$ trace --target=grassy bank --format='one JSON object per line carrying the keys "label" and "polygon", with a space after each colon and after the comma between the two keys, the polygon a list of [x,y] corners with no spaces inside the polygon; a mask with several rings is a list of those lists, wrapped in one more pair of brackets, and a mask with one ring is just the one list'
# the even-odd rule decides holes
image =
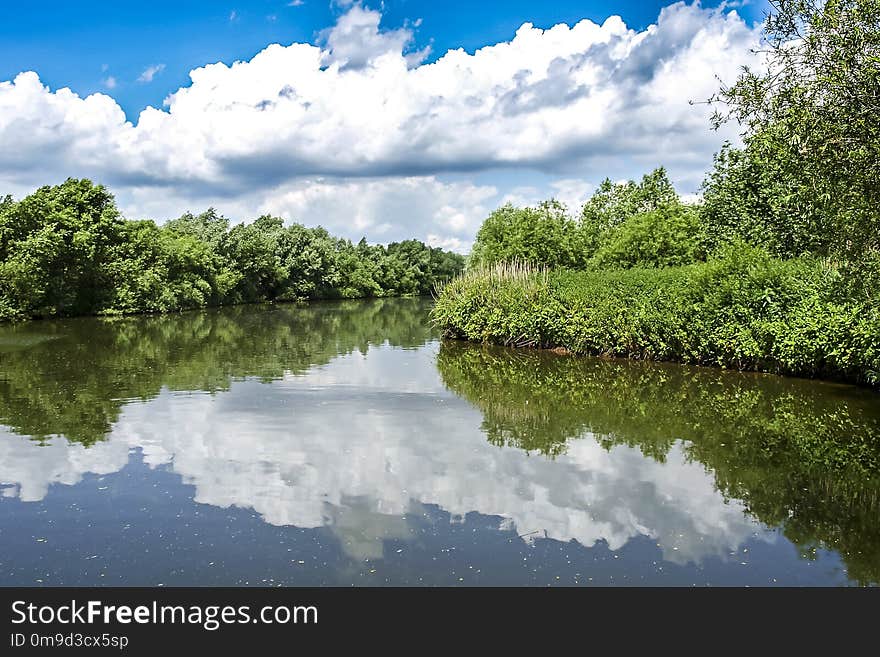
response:
{"label": "grassy bank", "polygon": [[831,378],[880,385],[880,307],[868,299],[852,300],[836,293],[837,279],[834,269],[810,259],[778,260],[757,249],[740,246],[725,249],[707,262],[679,267],[594,271],[540,270],[521,265],[500,265],[470,271],[440,289],[432,317],[446,337],[507,345],[566,349],[574,353],[681,362],[811,377]]}

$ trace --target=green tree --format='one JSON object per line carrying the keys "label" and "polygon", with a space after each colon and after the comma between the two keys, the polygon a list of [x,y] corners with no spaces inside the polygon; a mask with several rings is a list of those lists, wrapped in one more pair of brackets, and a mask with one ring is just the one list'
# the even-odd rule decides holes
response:
{"label": "green tree", "polygon": [[471,256],[471,263],[475,265],[490,264],[503,261],[520,260],[548,266],[579,267],[585,265],[586,255],[581,243],[577,224],[568,214],[564,206],[556,200],[548,200],[535,207],[518,208],[509,203],[495,210],[483,223],[478,232]]}
{"label": "green tree", "polygon": [[606,178],[587,202],[582,206],[580,220],[581,240],[591,255],[600,245],[605,237],[613,230],[635,215],[653,211],[668,205],[680,204],[680,199],[671,182],[664,167],[660,167],[645,175],[638,184],[632,180],[620,183],[613,183],[610,179]]}
{"label": "green tree", "polygon": [[598,267],[666,267],[690,264],[704,258],[702,239],[703,232],[698,212],[695,208],[681,204],[670,204],[631,217],[611,232],[593,256],[592,265]]}
{"label": "green tree", "polygon": [[229,221],[224,217],[218,214],[214,208],[210,208],[197,216],[188,212],[176,219],[167,222],[162,226],[166,230],[183,235],[189,235],[208,244],[217,251],[221,251],[225,242],[229,228]]}
{"label": "green tree", "polygon": [[716,241],[730,238],[732,233],[784,255],[797,255],[807,252],[832,255],[856,263],[875,262],[880,245],[880,0],[775,0],[764,25],[766,68],[744,70],[734,85],[723,88],[713,100],[720,104],[714,124],[733,118],[743,126],[744,147],[741,152],[726,147],[706,183],[706,215]]}
{"label": "green tree", "polygon": [[463,269],[464,257],[411,240],[382,246],[332,237],[324,228],[309,228],[267,215],[230,228],[228,220],[212,209],[197,215],[187,213],[159,227],[152,220],[126,221],[121,217],[108,190],[89,181],[71,179],[59,186],[42,188],[18,203],[8,196],[0,199],[0,321],[38,316],[162,312],[244,302],[281,301],[326,298],[356,298],[430,293],[438,281],[447,280]]}
{"label": "green tree", "polygon": [[177,219],[166,222],[162,227],[163,235],[173,236],[168,243],[175,246],[196,242],[200,247],[190,247],[201,249],[201,258],[205,261],[199,264],[211,288],[208,306],[236,300],[235,290],[242,284],[243,273],[235,267],[235,263],[229,256],[228,242],[229,221],[210,207],[208,210],[198,215],[187,213]]}
{"label": "green tree", "polygon": [[65,315],[92,313],[100,309],[112,295],[112,280],[109,270],[114,251],[123,234],[123,221],[117,209],[112,195],[102,186],[85,179],[69,179],[60,185],[43,187],[15,204],[7,197],[0,206],[0,277],[4,299],[0,305],[30,316]]}

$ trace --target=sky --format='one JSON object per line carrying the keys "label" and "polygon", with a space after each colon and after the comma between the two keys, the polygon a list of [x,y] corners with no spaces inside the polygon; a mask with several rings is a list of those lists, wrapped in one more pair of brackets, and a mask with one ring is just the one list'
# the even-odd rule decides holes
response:
{"label": "sky", "polygon": [[758,43],[764,1],[683,3],[613,1],[487,2],[396,0],[381,2],[342,0],[154,0],[150,3],[43,0],[36,4],[0,0],[0,193],[21,197],[42,184],[55,184],[69,177],[88,177],[109,187],[126,217],[163,220],[213,207],[236,223],[269,213],[355,239],[386,242],[413,237],[466,253],[483,218],[501,203],[533,204],[552,195],[575,210],[603,179],[634,179],[657,166],[665,165],[681,194],[695,194],[721,143],[739,138],[735,124],[713,132],[704,102],[722,82],[733,81],[742,65],[761,65],[751,51]]}

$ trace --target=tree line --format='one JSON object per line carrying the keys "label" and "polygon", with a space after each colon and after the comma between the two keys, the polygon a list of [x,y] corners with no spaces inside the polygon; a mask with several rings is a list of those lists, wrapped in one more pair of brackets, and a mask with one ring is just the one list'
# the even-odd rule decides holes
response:
{"label": "tree line", "polygon": [[0,320],[55,316],[164,312],[219,305],[269,301],[289,301],[325,298],[355,298],[429,294],[436,284],[456,275],[464,265],[464,256],[410,240],[381,245],[336,238],[322,228],[310,228],[267,215],[250,222],[234,225],[211,209],[198,215],[188,213],[161,226],[150,220],[124,220],[108,190],[85,179],[69,179],[60,185],[43,187],[17,202],[8,196],[0,202]]}

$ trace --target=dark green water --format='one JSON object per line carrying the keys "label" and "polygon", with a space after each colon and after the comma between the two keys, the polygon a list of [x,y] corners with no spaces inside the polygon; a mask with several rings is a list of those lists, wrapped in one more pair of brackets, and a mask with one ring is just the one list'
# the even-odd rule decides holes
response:
{"label": "dark green water", "polygon": [[660,364],[607,361],[440,342],[427,319],[429,301],[414,299],[235,308],[173,316],[113,320],[83,319],[0,327],[0,585],[832,585],[877,584],[880,577],[880,394],[850,386]]}

